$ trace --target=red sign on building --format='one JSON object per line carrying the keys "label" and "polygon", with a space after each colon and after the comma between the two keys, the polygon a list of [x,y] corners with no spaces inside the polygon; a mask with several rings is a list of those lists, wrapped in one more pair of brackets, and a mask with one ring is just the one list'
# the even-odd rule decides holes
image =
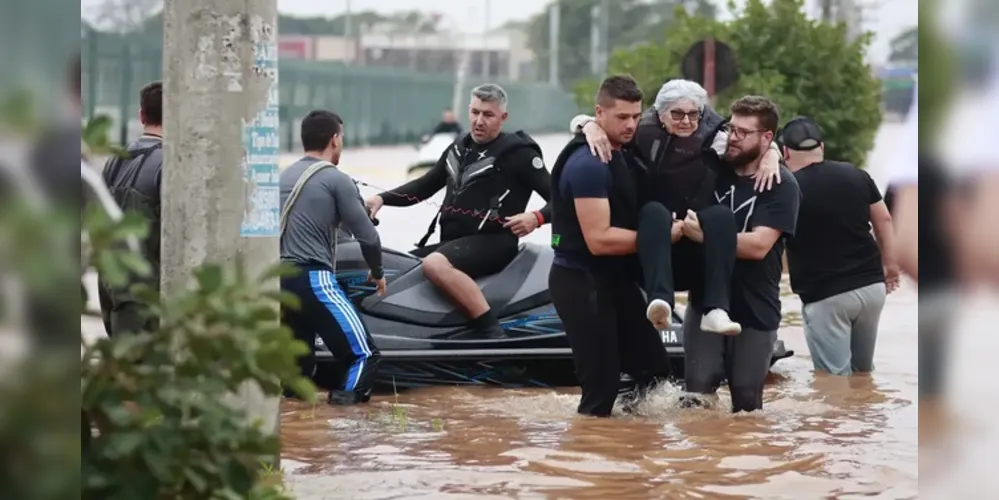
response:
{"label": "red sign on building", "polygon": [[312,37],[306,36],[293,35],[289,36],[280,36],[278,41],[279,59],[309,60],[313,59],[313,42]]}

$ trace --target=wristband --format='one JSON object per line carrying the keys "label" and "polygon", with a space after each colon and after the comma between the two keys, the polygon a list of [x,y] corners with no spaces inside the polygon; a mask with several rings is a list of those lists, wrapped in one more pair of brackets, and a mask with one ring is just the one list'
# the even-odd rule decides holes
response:
{"label": "wristband", "polygon": [[539,227],[540,226],[544,224],[544,219],[543,214],[539,211],[537,210],[533,212],[538,222]]}

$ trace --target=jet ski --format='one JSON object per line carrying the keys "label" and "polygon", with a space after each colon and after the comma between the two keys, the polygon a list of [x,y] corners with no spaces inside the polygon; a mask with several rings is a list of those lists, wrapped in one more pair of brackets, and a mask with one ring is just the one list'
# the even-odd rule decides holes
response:
{"label": "jet ski", "polygon": [[408,166],[407,173],[410,177],[419,176],[434,166],[440,158],[443,153],[457,138],[457,134],[450,132],[433,134],[429,139],[417,146],[417,157],[414,163]]}
{"label": "jet ski", "polygon": [[[408,253],[383,248],[383,259],[387,288],[385,296],[377,296],[373,283],[367,281],[368,269],[358,242],[341,230],[336,256],[336,280],[362,317],[382,355],[382,361],[376,376],[376,391],[396,391],[409,388],[440,385],[492,385],[504,387],[554,387],[577,386],[569,345],[560,320],[551,302],[548,287],[548,276],[553,258],[552,248],[532,243],[522,243],[514,260],[501,272],[476,280],[493,310],[497,311],[508,338],[495,340],[478,337],[469,327],[463,313],[450,303],[424,275],[421,259]],[[673,374],[682,376],[684,368],[684,350],[682,344],[682,313],[675,311],[672,328],[660,334],[669,356]],[[336,360],[317,335],[317,368],[315,379],[320,386],[329,387],[338,381],[331,378],[338,370],[329,369]],[[795,354],[779,340],[775,344],[771,364]]]}

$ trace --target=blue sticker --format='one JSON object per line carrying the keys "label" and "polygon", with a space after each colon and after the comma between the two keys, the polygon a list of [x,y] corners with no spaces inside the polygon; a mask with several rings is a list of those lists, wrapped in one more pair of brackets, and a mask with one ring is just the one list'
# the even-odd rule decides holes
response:
{"label": "blue sticker", "polygon": [[244,124],[243,139],[246,153],[244,168],[244,172],[247,189],[247,207],[243,217],[240,233],[242,237],[277,237],[280,233],[279,154],[279,110],[277,60],[277,46],[273,41],[254,43],[255,74],[271,80],[265,108],[257,113],[253,120]]}

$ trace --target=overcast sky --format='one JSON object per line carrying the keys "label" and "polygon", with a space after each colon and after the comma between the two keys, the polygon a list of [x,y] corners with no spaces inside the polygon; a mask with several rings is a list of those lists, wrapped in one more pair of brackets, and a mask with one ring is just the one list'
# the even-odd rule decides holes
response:
{"label": "overcast sky", "polygon": [[[346,12],[349,6],[353,11],[370,10],[386,13],[408,10],[421,10],[438,12],[444,14],[446,25],[467,32],[481,32],[488,25],[494,27],[512,20],[523,20],[544,9],[549,2],[544,0],[278,0],[279,11],[286,14],[305,16],[334,16]],[[887,57],[889,40],[907,27],[918,23],[917,0],[855,0],[857,4],[871,6],[865,28],[876,32],[877,37],[870,55],[874,61],[880,61]],[[91,19],[96,7],[107,1],[119,3],[124,0],[81,0],[81,12],[84,18]],[[715,0],[716,5],[724,7],[728,0]],[[817,0],[806,0],[807,3],[816,4]],[[736,0],[737,5],[744,0]]]}

